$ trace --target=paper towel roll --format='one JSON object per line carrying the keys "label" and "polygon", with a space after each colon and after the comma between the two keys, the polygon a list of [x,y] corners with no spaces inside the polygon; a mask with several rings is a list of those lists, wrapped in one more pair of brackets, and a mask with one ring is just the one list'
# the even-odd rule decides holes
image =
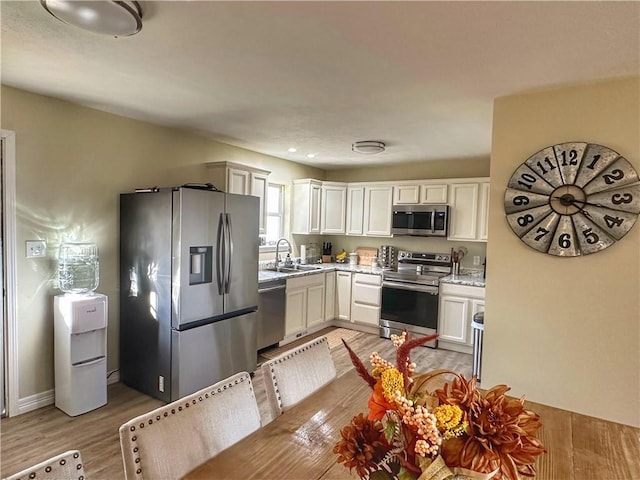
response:
{"label": "paper towel roll", "polygon": [[307,263],[306,250],[306,245],[301,245],[300,248],[300,263],[305,264]]}

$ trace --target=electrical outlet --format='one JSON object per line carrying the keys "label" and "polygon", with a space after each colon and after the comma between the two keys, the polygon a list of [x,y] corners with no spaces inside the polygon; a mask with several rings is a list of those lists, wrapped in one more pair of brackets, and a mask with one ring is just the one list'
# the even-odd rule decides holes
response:
{"label": "electrical outlet", "polygon": [[32,241],[26,241],[26,258],[35,258],[42,257],[46,256],[46,245],[45,241],[41,240],[34,240]]}
{"label": "electrical outlet", "polygon": [[480,256],[474,256],[473,259],[473,264],[477,266],[480,265]]}
{"label": "electrical outlet", "polygon": [[164,392],[165,391],[164,382],[164,378],[163,376],[159,376],[158,379],[158,388],[160,392]]}

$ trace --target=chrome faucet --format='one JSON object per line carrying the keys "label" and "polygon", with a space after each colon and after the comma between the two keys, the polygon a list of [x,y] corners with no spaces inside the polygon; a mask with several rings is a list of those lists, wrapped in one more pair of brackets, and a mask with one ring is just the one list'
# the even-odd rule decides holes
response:
{"label": "chrome faucet", "polygon": [[[293,250],[290,243],[289,242],[286,238],[280,238],[277,242],[276,246],[275,261],[275,266],[278,270],[280,261],[279,256],[279,252],[280,244],[281,242],[285,242],[288,246],[289,247],[289,251],[292,252]],[[285,265],[286,267],[286,262]]]}

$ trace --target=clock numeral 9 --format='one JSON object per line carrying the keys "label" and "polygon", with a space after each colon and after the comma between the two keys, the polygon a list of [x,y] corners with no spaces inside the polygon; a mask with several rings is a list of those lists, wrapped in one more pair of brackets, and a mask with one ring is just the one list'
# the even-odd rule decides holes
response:
{"label": "clock numeral 9", "polygon": [[526,214],[517,218],[517,223],[522,227],[523,227],[534,221],[534,217],[530,214]]}
{"label": "clock numeral 9", "polygon": [[524,196],[520,195],[522,196],[518,196],[514,197],[513,202],[513,204],[517,206],[524,205],[528,205],[529,203],[530,202],[528,197]]}
{"label": "clock numeral 9", "polygon": [[558,243],[561,248],[567,248],[571,247],[571,235],[567,233],[565,233],[560,235],[558,239]]}
{"label": "clock numeral 9", "polygon": [[587,228],[582,232],[584,236],[587,243],[590,244],[594,244],[598,242],[599,241],[599,237],[596,233],[592,231],[592,228]]}
{"label": "clock numeral 9", "polygon": [[628,193],[624,193],[626,194],[614,194],[611,199],[612,203],[616,205],[619,205],[623,203],[631,203],[633,199],[632,195]]}

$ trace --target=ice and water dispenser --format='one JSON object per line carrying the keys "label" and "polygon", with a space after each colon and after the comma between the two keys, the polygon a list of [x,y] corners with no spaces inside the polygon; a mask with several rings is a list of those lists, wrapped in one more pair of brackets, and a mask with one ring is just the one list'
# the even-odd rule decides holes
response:
{"label": "ice and water dispenser", "polygon": [[58,259],[59,265],[59,285],[64,294],[55,296],[54,303],[55,381],[55,405],[70,416],[77,416],[107,404],[106,374],[106,350],[108,303],[105,295],[94,292],[98,285],[98,257],[97,248],[94,244],[82,243],[65,243],[61,245]]}

